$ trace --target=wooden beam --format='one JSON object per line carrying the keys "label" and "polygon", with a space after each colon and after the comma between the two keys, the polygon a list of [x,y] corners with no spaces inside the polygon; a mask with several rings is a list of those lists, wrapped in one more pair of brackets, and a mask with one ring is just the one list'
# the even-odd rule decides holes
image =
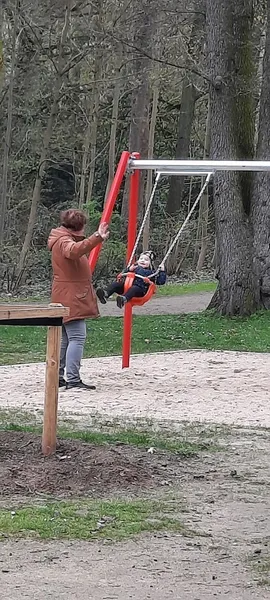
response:
{"label": "wooden beam", "polygon": [[67,316],[69,313],[69,308],[58,304],[40,305],[36,304],[26,305],[20,305],[0,304],[0,320],[16,319],[39,318],[55,318]]}
{"label": "wooden beam", "polygon": [[[57,324],[48,327],[47,340],[46,366],[45,389],[44,410],[42,444],[42,452],[46,457],[56,451],[57,410],[58,406],[59,370],[62,325]],[[59,319],[62,324],[62,318],[69,315],[69,308],[58,304],[51,303],[50,305],[38,304],[21,305],[15,304],[0,304],[0,321],[11,321],[10,326],[14,320],[23,322],[30,318],[33,321],[31,325],[35,324],[35,318],[38,324],[43,319],[49,318],[54,319]]]}
{"label": "wooden beam", "polygon": [[56,449],[57,412],[58,406],[59,369],[61,338],[61,327],[57,326],[48,326],[47,343],[46,366],[45,395],[44,408],[43,430],[42,441],[42,451],[45,456],[55,453]]}

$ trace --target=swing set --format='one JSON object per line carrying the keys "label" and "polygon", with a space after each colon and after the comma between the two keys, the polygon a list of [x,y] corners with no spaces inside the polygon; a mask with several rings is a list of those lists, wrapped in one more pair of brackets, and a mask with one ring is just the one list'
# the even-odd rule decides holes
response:
{"label": "swing set", "polygon": [[[216,171],[270,171],[270,162],[262,161],[243,161],[183,160],[164,160],[140,159],[139,153],[131,153],[124,151],[121,156],[106,202],[100,222],[110,223],[113,211],[122,182],[127,172],[130,178],[128,212],[127,252],[126,256],[128,268],[132,265],[137,248],[148,217],[158,184],[161,176],[196,176],[205,177],[205,181],[187,216],[176,235],[173,239],[162,261],[165,263],[176,245],[182,233],[205,191],[212,177]],[[128,368],[130,363],[132,324],[132,312],[133,306],[141,306],[150,300],[156,291],[156,285],[152,279],[141,277],[149,286],[145,296],[138,298],[134,298],[125,304],[124,313],[122,356],[122,368]],[[141,170],[150,170],[155,171],[156,177],[143,220],[137,235],[140,174]],[[91,253],[89,259],[90,269],[94,271],[102,245],[98,245]],[[136,275],[132,271],[125,273],[125,280],[124,293],[130,288]],[[154,278],[158,273],[158,271],[150,277]]]}

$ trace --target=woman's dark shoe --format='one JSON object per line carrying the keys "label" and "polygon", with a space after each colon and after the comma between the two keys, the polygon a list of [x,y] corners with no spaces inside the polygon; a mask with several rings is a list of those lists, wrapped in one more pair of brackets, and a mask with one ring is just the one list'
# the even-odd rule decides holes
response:
{"label": "woman's dark shoe", "polygon": [[106,304],[106,293],[104,289],[102,288],[97,288],[96,293],[96,294],[98,298],[102,304]]}
{"label": "woman's dark shoe", "polygon": [[69,382],[65,385],[67,390],[72,389],[93,390],[97,389],[96,388],[96,386],[88,384],[83,383],[85,382],[80,381],[78,382]]}
{"label": "woman's dark shoe", "polygon": [[59,388],[64,387],[66,387],[67,383],[65,379],[63,378],[59,378]]}

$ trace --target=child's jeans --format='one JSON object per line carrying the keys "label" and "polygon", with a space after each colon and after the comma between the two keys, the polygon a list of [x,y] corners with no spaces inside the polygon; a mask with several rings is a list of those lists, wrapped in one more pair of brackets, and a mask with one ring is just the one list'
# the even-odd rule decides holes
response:
{"label": "child's jeans", "polygon": [[124,282],[114,282],[108,286],[106,290],[107,293],[107,297],[109,297],[115,293],[119,295],[123,295],[126,299],[128,301],[135,297],[143,297],[146,293],[143,288],[137,285],[134,285],[129,288],[125,294],[124,291]]}

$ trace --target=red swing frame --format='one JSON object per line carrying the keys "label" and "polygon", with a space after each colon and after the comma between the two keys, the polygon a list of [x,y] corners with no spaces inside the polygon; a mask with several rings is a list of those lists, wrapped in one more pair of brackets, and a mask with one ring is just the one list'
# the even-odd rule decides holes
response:
{"label": "red swing frame", "polygon": [[[130,173],[129,200],[128,237],[126,260],[128,265],[135,244],[137,229],[140,176],[140,170],[137,169]],[[150,283],[149,288],[145,296],[141,298],[135,298],[125,304],[124,313],[123,333],[122,354],[122,368],[129,368],[130,360],[131,347],[132,325],[132,310],[133,306],[141,306],[147,302],[154,294],[156,287],[152,281],[148,280]],[[140,159],[140,153],[130,153],[125,150],[122,154],[108,195],[101,219],[101,223],[105,222],[109,224],[119,191],[127,169],[129,159]],[[99,244],[91,253],[89,259],[89,264],[92,272],[93,272],[97,262],[101,248]],[[131,280],[130,276],[134,277],[134,273],[129,273],[125,282],[126,290],[130,285]]]}

